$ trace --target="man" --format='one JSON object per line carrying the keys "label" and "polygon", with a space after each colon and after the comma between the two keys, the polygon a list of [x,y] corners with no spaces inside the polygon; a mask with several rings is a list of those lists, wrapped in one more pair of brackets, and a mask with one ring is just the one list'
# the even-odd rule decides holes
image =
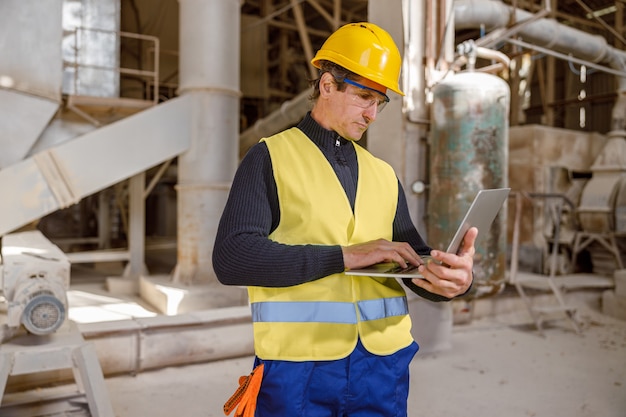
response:
{"label": "man", "polygon": [[[313,82],[313,109],[297,126],[262,140],[248,151],[237,172],[217,233],[213,257],[214,268],[220,283],[248,287],[252,313],[256,357],[254,373],[224,409],[228,413],[243,395],[247,416],[406,416],[409,376],[408,365],[419,348],[412,338],[404,288],[394,279],[344,275],[344,271],[384,261],[418,265],[424,279],[404,279],[403,283],[419,295],[433,301],[444,301],[465,293],[471,285],[476,228],[468,230],[460,254],[445,253],[428,248],[411,221],[402,187],[391,167],[356,144],[388,101],[387,89],[403,95],[398,85],[402,57],[388,33],[372,23],[353,23],[340,28],[328,38],[311,63],[320,70],[318,79]],[[441,263],[423,263],[420,256],[429,254]]]}

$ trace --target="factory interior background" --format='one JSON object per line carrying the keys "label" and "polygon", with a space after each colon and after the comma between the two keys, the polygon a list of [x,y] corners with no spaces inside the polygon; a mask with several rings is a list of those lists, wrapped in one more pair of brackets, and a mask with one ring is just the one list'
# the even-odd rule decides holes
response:
{"label": "factory interior background", "polygon": [[[579,311],[581,302],[604,317],[626,323],[626,37],[623,1],[595,0],[74,0],[1,0],[0,5],[0,139],[0,385],[0,415],[62,416],[66,415],[121,416],[106,388],[109,378],[174,367],[236,359],[253,355],[251,324],[246,289],[220,286],[211,267],[211,254],[217,226],[235,170],[248,149],[260,139],[296,124],[311,107],[309,81],[318,77],[309,60],[333,30],[348,22],[372,21],[389,31],[404,56],[400,84],[406,96],[395,95],[359,143],[393,166],[405,191],[413,221],[431,246],[443,249],[479,189],[511,187],[511,194],[490,229],[477,242],[475,283],[469,295],[450,303],[434,304],[408,295],[415,335],[425,354],[450,351],[454,330],[498,314],[520,313],[529,321],[528,332],[544,336],[555,320],[577,335],[590,329]],[[65,385],[78,380],[79,392],[45,401],[27,394],[42,387]],[[626,369],[622,366],[615,387],[624,395]],[[625,331],[616,348],[626,353]],[[79,406],[67,399],[86,398]]]}

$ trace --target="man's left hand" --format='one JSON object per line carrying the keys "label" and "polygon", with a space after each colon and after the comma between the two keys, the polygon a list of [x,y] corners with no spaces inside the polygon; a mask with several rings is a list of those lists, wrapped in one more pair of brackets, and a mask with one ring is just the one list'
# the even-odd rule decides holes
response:
{"label": "man's left hand", "polygon": [[424,278],[415,278],[411,281],[416,285],[428,291],[448,298],[452,298],[465,293],[469,288],[473,279],[473,257],[475,253],[475,249],[474,245],[478,232],[477,228],[472,227],[465,234],[461,248],[458,254],[444,252],[437,250],[431,250],[432,259],[439,262],[429,261],[418,268]]}

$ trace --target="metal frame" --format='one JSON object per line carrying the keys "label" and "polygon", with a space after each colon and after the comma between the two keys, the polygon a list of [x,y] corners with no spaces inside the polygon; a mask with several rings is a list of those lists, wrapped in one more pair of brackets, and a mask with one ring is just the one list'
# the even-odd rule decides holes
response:
{"label": "metal frame", "polygon": [[572,265],[575,263],[577,255],[593,242],[597,242],[602,245],[605,249],[613,255],[616,261],[617,269],[624,269],[624,267],[620,254],[616,239],[615,240],[616,233],[613,232],[599,233],[579,231],[576,234],[572,251]]}
{"label": "metal frame", "polygon": [[[117,31],[98,29],[83,27],[77,27],[73,30],[74,46],[74,58],[73,62],[64,62],[65,67],[73,67],[75,72],[74,79],[74,95],[78,95],[78,73],[80,68],[86,68],[117,71],[120,74],[144,77],[149,79],[148,83],[153,91],[152,98],[153,104],[157,104],[159,95],[159,66],[160,42],[159,37],[122,31]],[[121,67],[112,67],[97,65],[83,64],[78,62],[78,45],[79,33],[90,32],[115,34],[120,38],[129,38],[142,40],[154,43],[148,50],[152,52],[153,56],[154,68],[152,71]]]}
{"label": "metal frame", "polygon": [[[56,370],[71,369],[80,395],[86,397],[90,412],[93,417],[115,417],[100,364],[94,346],[90,343],[86,342],[74,324],[71,324],[66,331],[56,333],[45,338],[28,334],[12,339],[9,343],[0,344],[0,393],[4,398],[4,393],[9,376],[31,374]],[[18,404],[13,406],[8,402],[2,402],[3,406],[0,410],[0,414],[8,417],[12,416],[25,415]],[[43,408],[37,410],[43,412]]]}
{"label": "metal frame", "polygon": [[[532,319],[540,335],[544,336],[543,327],[547,315],[556,312],[563,312],[572,325],[579,335],[582,331],[577,314],[577,308],[567,304],[561,289],[555,280],[559,250],[559,239],[562,209],[564,202],[569,202],[565,196],[557,194],[531,194],[520,192],[510,193],[515,199],[515,212],[510,272],[509,282],[514,285],[518,293],[524,302]],[[548,276],[535,274],[527,274],[523,277],[518,276],[520,236],[520,226],[522,214],[522,197],[528,200],[534,205],[538,199],[548,201],[548,209],[554,225],[554,231],[552,249],[550,255],[550,271]],[[545,306],[537,306],[533,301],[532,297],[527,294],[526,289],[530,289],[547,291],[553,295],[556,302],[555,305]]]}

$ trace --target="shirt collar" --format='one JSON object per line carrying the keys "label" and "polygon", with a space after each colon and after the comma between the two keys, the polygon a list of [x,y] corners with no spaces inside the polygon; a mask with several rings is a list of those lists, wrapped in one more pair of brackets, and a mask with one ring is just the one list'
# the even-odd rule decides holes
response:
{"label": "shirt collar", "polygon": [[306,116],[302,120],[297,126],[305,134],[320,148],[331,148],[335,146],[338,139],[341,146],[342,146],[350,142],[339,135],[334,131],[325,129],[316,121],[311,116],[310,112],[307,112]]}

